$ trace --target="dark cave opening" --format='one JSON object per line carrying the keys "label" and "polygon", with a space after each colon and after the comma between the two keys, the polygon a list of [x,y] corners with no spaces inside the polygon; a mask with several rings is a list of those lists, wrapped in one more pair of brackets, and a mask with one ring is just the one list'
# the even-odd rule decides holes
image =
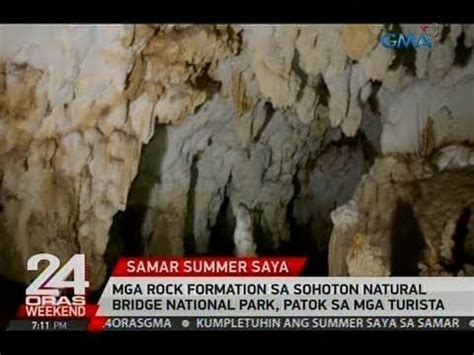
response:
{"label": "dark cave opening", "polygon": [[465,252],[464,247],[465,242],[469,233],[468,224],[471,217],[471,211],[470,207],[465,207],[462,211],[456,225],[456,228],[453,236],[454,246],[452,252],[452,264],[450,267],[451,271],[456,272],[463,268],[463,264],[469,262],[469,259]]}
{"label": "dark cave opening", "polygon": [[453,63],[454,65],[462,67],[466,66],[469,62],[470,58],[472,54],[472,47],[466,47],[464,41],[465,43],[465,35],[464,30],[457,39],[457,41],[455,49],[455,55]]}
{"label": "dark cave opening", "polygon": [[226,193],[217,216],[215,225],[211,229],[211,231],[208,248],[208,254],[212,256],[233,255],[234,247],[233,235],[236,223],[236,219],[233,213],[231,203]]}
{"label": "dark cave opening", "polygon": [[301,183],[298,177],[298,170],[293,177],[294,194],[288,205],[287,214],[287,219],[289,222],[290,232],[290,236],[289,240],[281,245],[277,250],[277,254],[291,256],[307,256],[307,262],[303,272],[304,276],[328,276],[329,272],[328,265],[328,252],[327,245],[318,242],[313,236],[315,234],[312,227],[313,221],[312,217],[305,223],[299,223],[295,216],[295,202],[301,193]]}
{"label": "dark cave opening", "polygon": [[320,75],[320,79],[316,87],[316,92],[318,95],[319,99],[319,103],[323,106],[324,106],[328,107],[330,94],[329,90],[325,81],[322,75]]}
{"label": "dark cave opening", "polygon": [[307,223],[299,223],[294,214],[296,199],[301,195],[301,183],[298,177],[298,171],[293,175],[292,182],[294,189],[293,196],[288,204],[286,216],[289,226],[289,237],[287,241],[281,242],[279,246],[275,248],[269,235],[265,236],[265,228],[261,225],[262,220],[261,216],[255,232],[257,243],[257,253],[261,256],[276,256],[299,257],[307,257],[307,262],[302,275],[309,276],[328,276],[327,251],[321,250],[316,240],[312,237],[314,234],[311,227],[311,220]]}
{"label": "dark cave opening", "polygon": [[163,157],[166,151],[168,139],[167,126],[160,124],[156,124],[153,137],[148,144],[143,145],[137,175],[133,181],[127,199],[127,205],[125,210],[117,212],[113,219],[109,234],[109,239],[104,257],[106,263],[108,268],[108,274],[110,274],[119,257],[124,256],[141,256],[145,254],[149,237],[143,235],[143,226],[146,214],[149,209],[148,200],[151,194],[153,186],[161,181],[161,168]]}
{"label": "dark cave opening", "polygon": [[367,100],[367,104],[369,105],[371,111],[376,115],[380,116],[381,114],[380,103],[377,95],[382,85],[382,82],[378,80],[374,80],[371,82],[372,86],[372,91]]}
{"label": "dark cave opening", "polygon": [[196,198],[196,187],[199,175],[199,171],[197,167],[200,158],[200,154],[198,153],[193,156],[190,169],[191,176],[190,177],[190,184],[187,197],[187,205],[185,221],[184,242],[184,247],[185,255],[192,255],[196,253],[196,247],[194,231],[194,221]]}
{"label": "dark cave opening", "polygon": [[443,28],[441,32],[440,43],[444,43],[444,42],[451,31],[451,29],[449,25],[443,25]]}
{"label": "dark cave opening", "polygon": [[[358,185],[361,178],[371,167],[378,153],[362,130],[353,138],[344,137],[331,141],[322,151],[318,151],[314,156],[306,161],[300,172],[295,173],[293,178],[294,194],[288,205],[287,215],[290,231],[289,240],[281,245],[274,254],[294,256],[306,256],[308,261],[303,275],[310,276],[329,276],[328,258],[329,254],[329,242],[333,227],[330,215],[331,211],[349,201]],[[332,189],[333,184],[345,187]],[[358,163],[353,164],[357,159]]]}
{"label": "dark cave opening", "polygon": [[274,251],[273,255],[284,256],[307,257],[307,262],[303,272],[303,276],[329,276],[328,261],[328,249],[327,245],[321,245],[312,237],[314,234],[310,225],[305,226],[293,226],[291,229],[291,236],[288,241],[283,243]]}
{"label": "dark cave opening", "polygon": [[263,209],[258,208],[254,210],[254,239],[257,245],[256,251],[258,255],[264,256],[273,254],[276,248],[275,245],[275,241],[271,234],[271,232],[267,221],[265,218]]}
{"label": "dark cave opening", "polygon": [[418,262],[422,260],[423,251],[425,247],[425,243],[421,228],[412,207],[409,203],[402,201],[398,201],[392,220],[391,245],[391,276],[419,276]]}

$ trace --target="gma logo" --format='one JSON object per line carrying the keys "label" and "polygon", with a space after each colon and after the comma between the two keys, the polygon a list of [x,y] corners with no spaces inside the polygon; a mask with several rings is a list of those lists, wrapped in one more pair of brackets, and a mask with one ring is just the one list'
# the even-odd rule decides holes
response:
{"label": "gma logo", "polygon": [[412,34],[408,34],[406,35],[402,33],[398,34],[387,32],[380,37],[380,42],[382,46],[388,49],[408,49],[412,48],[417,49],[421,47],[432,48],[433,44],[431,35],[424,33],[419,36]]}

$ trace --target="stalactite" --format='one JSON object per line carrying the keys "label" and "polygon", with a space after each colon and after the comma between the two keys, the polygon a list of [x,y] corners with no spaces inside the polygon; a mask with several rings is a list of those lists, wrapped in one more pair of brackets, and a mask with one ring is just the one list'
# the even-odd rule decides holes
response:
{"label": "stalactite", "polygon": [[[444,274],[450,261],[465,272],[471,259],[460,252],[458,241],[451,260],[445,250],[453,238],[445,236],[463,208],[471,204],[474,130],[474,102],[468,94],[474,91],[473,25],[444,26],[441,40],[428,50],[389,50],[378,42],[385,31],[399,33],[419,30],[412,26],[358,25],[169,25],[5,26],[0,29],[0,168],[1,183],[0,274],[20,282],[27,282],[23,264],[28,256],[46,250],[65,260],[75,253],[84,253],[91,266],[91,288],[98,289],[119,255],[175,255],[232,253],[243,255],[282,253],[308,253],[321,273],[336,275],[386,273],[391,263],[391,216],[399,199],[411,204],[414,218],[419,221],[425,245],[417,267],[421,274]],[[469,254],[472,231],[468,230],[463,253]],[[445,196],[442,204],[436,194]]]}

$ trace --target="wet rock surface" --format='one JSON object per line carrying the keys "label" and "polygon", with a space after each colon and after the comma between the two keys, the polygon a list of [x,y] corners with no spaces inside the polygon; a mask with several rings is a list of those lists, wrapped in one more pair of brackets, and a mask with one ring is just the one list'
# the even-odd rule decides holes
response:
{"label": "wet rock surface", "polygon": [[[29,26],[0,26],[0,174],[1,178],[0,273],[15,281],[27,282],[24,266],[29,255],[47,251],[65,260],[75,253],[85,253],[90,264],[92,287],[96,289],[103,283],[108,268],[120,255],[265,254],[290,252],[317,258],[327,254],[330,275],[393,275],[393,240],[403,239],[407,232],[393,232],[393,220],[400,203],[407,203],[418,226],[419,242],[407,244],[420,249],[412,259],[421,274],[467,274],[472,260],[472,217],[459,221],[463,210],[473,204],[471,145],[474,139],[473,61],[471,57],[474,33],[471,25],[451,25],[442,43],[412,51],[392,51],[379,45],[379,37],[394,26],[370,25],[181,26],[152,25]],[[402,32],[419,31],[414,27],[401,26]]]}

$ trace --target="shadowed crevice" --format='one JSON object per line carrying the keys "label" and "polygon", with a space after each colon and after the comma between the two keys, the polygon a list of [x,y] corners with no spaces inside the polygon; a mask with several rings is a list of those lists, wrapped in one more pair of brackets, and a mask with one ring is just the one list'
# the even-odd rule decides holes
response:
{"label": "shadowed crevice", "polygon": [[462,211],[460,216],[457,222],[455,231],[453,237],[454,246],[453,249],[453,266],[452,264],[453,271],[459,271],[463,266],[463,264],[469,261],[464,249],[464,245],[467,238],[469,232],[468,227],[469,221],[471,217],[471,211],[470,207],[465,207]]}
{"label": "shadowed crevice", "polygon": [[217,216],[215,225],[211,229],[208,251],[209,255],[221,256],[226,255],[232,256],[234,251],[235,245],[234,246],[233,236],[236,224],[236,218],[233,212],[231,203],[227,193],[227,185],[226,185],[224,197]]}
{"label": "shadowed crevice", "polygon": [[425,241],[417,218],[410,204],[399,200],[393,216],[392,222],[391,245],[391,276],[419,276],[418,262],[422,260],[423,251],[425,247]]}
{"label": "shadowed crevice", "polygon": [[149,210],[148,202],[154,185],[161,183],[162,167],[162,162],[167,150],[168,138],[167,125],[156,125],[154,135],[148,144],[142,146],[142,150],[137,175],[134,180],[129,191],[126,209],[115,214],[109,234],[109,239],[104,257],[110,272],[120,256],[139,256],[144,255],[147,248],[147,241],[150,237],[143,235],[143,225],[147,211]]}
{"label": "shadowed crevice", "polygon": [[200,159],[200,153],[198,152],[193,156],[191,165],[190,170],[191,175],[190,182],[187,199],[187,205],[185,221],[184,241],[184,245],[185,255],[193,255],[196,251],[196,245],[194,231],[194,219],[195,215],[196,195],[196,188],[198,180],[199,174],[199,170],[197,166]]}

